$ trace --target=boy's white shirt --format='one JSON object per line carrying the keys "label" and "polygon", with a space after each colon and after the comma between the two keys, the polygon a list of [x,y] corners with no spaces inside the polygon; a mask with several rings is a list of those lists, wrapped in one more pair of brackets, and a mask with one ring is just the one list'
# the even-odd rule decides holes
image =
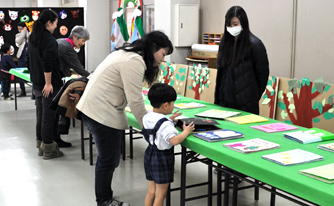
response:
{"label": "boy's white shirt", "polygon": [[[163,123],[159,129],[156,134],[155,144],[159,150],[164,150],[172,148],[174,146],[168,140],[177,135],[178,135],[178,131],[176,129],[172,120],[168,117],[162,114],[153,112],[148,112],[143,118],[143,124],[145,129],[153,129],[157,122],[164,117],[168,119],[168,120]],[[149,141],[153,146],[153,135],[150,135]]]}

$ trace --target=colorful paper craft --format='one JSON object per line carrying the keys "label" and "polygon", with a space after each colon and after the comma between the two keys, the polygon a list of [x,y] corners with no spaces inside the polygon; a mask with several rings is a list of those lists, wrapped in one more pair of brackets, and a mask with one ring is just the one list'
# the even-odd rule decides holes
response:
{"label": "colorful paper craft", "polygon": [[190,102],[192,103],[182,103],[174,104],[174,107],[178,109],[184,109],[197,108],[206,107],[206,105],[194,102]]}
{"label": "colorful paper craft", "polygon": [[212,131],[197,133],[192,134],[194,135],[194,136],[199,138],[208,142],[212,142],[224,140],[228,140],[232,139],[243,138],[244,136],[242,133],[231,130],[226,130],[222,129],[220,130]]}
{"label": "colorful paper craft", "polygon": [[318,148],[321,149],[332,152],[334,152],[334,143],[331,143],[327,144],[319,145]]}
{"label": "colorful paper craft", "polygon": [[294,130],[299,128],[288,124],[282,123],[271,123],[273,124],[269,124],[261,125],[251,126],[251,128],[252,128],[263,131],[268,133],[279,132],[290,130]]}
{"label": "colorful paper craft", "polygon": [[220,119],[224,119],[230,117],[236,116],[241,114],[241,112],[228,111],[224,110],[211,109],[197,114],[195,114],[195,116],[211,118]]}
{"label": "colorful paper craft", "polygon": [[319,155],[303,150],[299,149],[293,149],[295,150],[290,150],[288,151],[271,154],[267,155],[263,155],[262,158],[284,166],[287,166],[299,164],[306,163],[323,160],[323,157]]}
{"label": "colorful paper craft", "polygon": [[250,153],[259,151],[272,149],[277,148],[279,148],[280,145],[272,142],[257,138],[249,140],[246,140],[238,142],[223,144],[223,146],[236,151],[243,153]]}
{"label": "colorful paper craft", "polygon": [[291,140],[296,141],[303,144],[311,143],[315,142],[319,142],[329,140],[334,140],[334,134],[330,132],[317,128],[311,128],[304,131],[298,131],[294,132],[284,133],[284,137]]}
{"label": "colorful paper craft", "polygon": [[334,163],[329,164],[304,170],[300,170],[299,173],[315,179],[328,183],[334,183]]}
{"label": "colorful paper craft", "polygon": [[225,120],[233,122],[239,124],[245,124],[261,122],[269,121],[268,119],[258,115],[252,114],[248,115],[247,115],[235,117],[226,118]]}

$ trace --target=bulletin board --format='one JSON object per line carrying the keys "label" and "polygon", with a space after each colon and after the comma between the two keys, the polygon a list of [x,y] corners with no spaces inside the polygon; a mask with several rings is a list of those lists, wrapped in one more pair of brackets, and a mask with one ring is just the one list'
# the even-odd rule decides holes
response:
{"label": "bulletin board", "polygon": [[[84,26],[84,11],[82,7],[68,7],[70,8],[62,7],[53,8],[47,7],[42,7],[12,8],[8,8],[0,7],[0,19],[3,14],[5,19],[3,19],[5,23],[7,28],[11,26],[11,30],[9,31],[4,30],[4,23],[0,20],[0,35],[5,43],[8,43],[14,47],[15,50],[12,56],[15,59],[18,48],[15,43],[15,36],[18,32],[17,27],[20,21],[32,22],[38,17],[32,14],[38,14],[38,12],[41,12],[46,9],[51,9],[56,12],[59,16],[58,17],[58,25],[53,34],[52,34],[56,39],[61,38],[67,38],[69,35],[72,28],[77,25],[81,25]],[[85,66],[85,62],[84,45],[80,50],[78,54],[79,59],[83,66]],[[61,28],[64,32],[66,31],[65,26],[67,29],[67,33],[61,34],[60,30]],[[11,12],[13,18],[9,17]],[[18,17],[15,19],[16,15]]]}

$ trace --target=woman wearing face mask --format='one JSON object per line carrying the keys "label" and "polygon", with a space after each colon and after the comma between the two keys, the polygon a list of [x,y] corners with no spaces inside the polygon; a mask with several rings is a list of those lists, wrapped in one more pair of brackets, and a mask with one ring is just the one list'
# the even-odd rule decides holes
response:
{"label": "woman wearing face mask", "polygon": [[238,6],[232,6],[227,12],[225,16],[225,29],[224,34],[219,46],[217,61],[217,74],[214,103],[226,107],[234,108],[256,114],[259,114],[259,101],[267,83],[269,72],[269,65],[266,50],[261,40],[251,33],[249,29],[248,19],[246,13],[242,7]]}

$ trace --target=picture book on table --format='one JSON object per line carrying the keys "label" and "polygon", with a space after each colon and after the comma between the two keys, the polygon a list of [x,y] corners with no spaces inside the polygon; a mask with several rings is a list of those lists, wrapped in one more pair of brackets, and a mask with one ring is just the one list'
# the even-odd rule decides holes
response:
{"label": "picture book on table", "polygon": [[215,125],[219,124],[217,121],[208,119],[200,118],[184,118],[182,119],[178,119],[176,126],[183,130],[183,122],[185,122],[187,126],[188,125],[192,122],[193,122],[195,126],[195,131],[194,129],[193,133],[200,132],[210,131],[222,129]]}
{"label": "picture book on table", "polygon": [[272,149],[281,147],[279,146],[281,145],[272,142],[257,138],[253,139],[247,140],[242,141],[224,144],[223,145],[223,146],[242,153],[250,153],[259,151]]}
{"label": "picture book on table", "polygon": [[225,118],[225,120],[233,122],[239,124],[245,124],[261,122],[270,121],[266,118],[258,115],[252,114],[248,115],[240,116],[235,117]]}
{"label": "picture book on table", "polygon": [[279,132],[285,131],[298,129],[299,128],[288,124],[282,123],[271,123],[273,124],[268,124],[252,126],[250,127],[252,128],[263,131],[268,133]]}
{"label": "picture book on table", "polygon": [[224,140],[228,140],[232,139],[243,138],[244,137],[243,133],[237,132],[238,131],[220,129],[220,130],[211,131],[196,133],[193,134],[194,136],[206,141],[211,142],[219,141]]}
{"label": "picture book on table", "polygon": [[195,115],[195,116],[202,117],[218,119],[224,119],[230,117],[236,116],[241,114],[241,112],[230,111],[214,109],[212,109],[196,114]]}
{"label": "picture book on table", "polygon": [[327,151],[334,152],[334,143],[331,143],[327,144],[323,144],[318,146],[319,149],[322,149]]}
{"label": "picture book on table", "polygon": [[286,133],[284,133],[284,137],[291,140],[296,141],[303,144],[311,143],[315,142],[319,142],[329,140],[334,140],[334,134],[330,132],[317,128],[312,128],[302,131],[298,131]]}
{"label": "picture book on table", "polygon": [[[153,111],[153,107],[150,105],[145,105],[145,107],[147,111],[148,112],[152,112]],[[132,112],[129,106],[126,106],[124,110],[127,112],[132,113]]]}
{"label": "picture book on table", "polygon": [[303,170],[300,170],[299,173],[315,179],[328,183],[334,183],[334,163],[330,163],[332,164],[329,164],[317,167],[307,169]]}
{"label": "picture book on table", "polygon": [[197,108],[206,107],[206,105],[199,103],[193,102],[189,102],[191,103],[180,103],[174,104],[174,107],[178,109],[186,109]]}
{"label": "picture book on table", "polygon": [[323,157],[314,153],[309,152],[304,150],[298,149],[293,149],[295,150],[291,150],[277,153],[267,155],[263,155],[262,158],[284,166],[287,166],[299,164],[306,163],[323,160]]}

